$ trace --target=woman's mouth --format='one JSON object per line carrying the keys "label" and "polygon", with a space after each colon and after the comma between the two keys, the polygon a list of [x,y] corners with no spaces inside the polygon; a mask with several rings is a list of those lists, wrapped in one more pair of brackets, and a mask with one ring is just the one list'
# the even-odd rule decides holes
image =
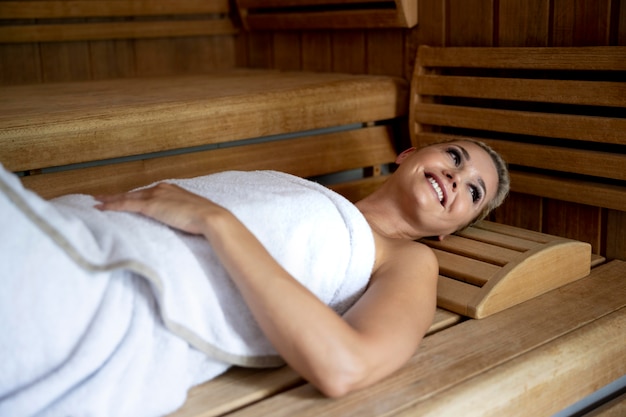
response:
{"label": "woman's mouth", "polygon": [[435,192],[436,193],[440,203],[443,205],[444,203],[445,196],[443,191],[441,187],[437,181],[433,176],[427,174],[426,177],[429,182],[433,188]]}

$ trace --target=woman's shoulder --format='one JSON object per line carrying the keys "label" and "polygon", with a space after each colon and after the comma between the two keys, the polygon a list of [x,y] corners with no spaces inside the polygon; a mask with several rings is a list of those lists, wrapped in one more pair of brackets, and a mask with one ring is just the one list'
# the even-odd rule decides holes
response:
{"label": "woman's shoulder", "polygon": [[402,276],[416,274],[423,276],[436,278],[438,274],[438,261],[432,249],[423,243],[407,239],[402,239],[386,238],[379,235],[375,236],[376,248],[376,261],[374,270],[373,279],[382,274],[387,275]]}

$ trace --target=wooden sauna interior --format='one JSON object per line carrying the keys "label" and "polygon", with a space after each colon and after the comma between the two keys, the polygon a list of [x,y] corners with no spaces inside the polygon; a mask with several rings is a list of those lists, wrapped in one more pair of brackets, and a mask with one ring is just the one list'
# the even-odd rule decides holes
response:
{"label": "wooden sauna interior", "polygon": [[[319,21],[304,18],[293,27],[271,29],[241,15],[235,3],[227,5],[233,27],[222,27],[221,33],[179,37],[172,36],[129,39],[78,41],[22,42],[0,43],[0,85],[10,85],[182,74],[198,74],[234,67],[392,75],[410,79],[418,45],[445,46],[589,46],[626,45],[626,0],[417,0],[417,24],[413,27],[379,27],[375,17],[356,19],[352,28],[350,19],[339,21]],[[626,212],[525,194],[512,193],[506,203],[491,216],[491,220],[542,232],[589,242],[593,252],[610,258],[626,259]],[[200,1],[170,2],[173,8],[195,7]],[[162,28],[181,17],[161,17]],[[7,27],[0,23],[0,34],[7,38]],[[27,1],[44,8],[46,1]],[[189,15],[185,19],[194,20],[199,16]],[[24,16],[25,24],[34,21]]]}

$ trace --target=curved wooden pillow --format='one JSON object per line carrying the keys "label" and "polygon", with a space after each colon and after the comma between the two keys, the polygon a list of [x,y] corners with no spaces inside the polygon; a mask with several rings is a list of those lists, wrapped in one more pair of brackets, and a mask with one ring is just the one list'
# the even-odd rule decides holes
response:
{"label": "curved wooden pillow", "polygon": [[445,309],[473,318],[483,318],[581,278],[589,274],[591,265],[591,244],[490,222],[484,221],[441,241],[423,240],[436,252],[440,265],[440,273],[438,285],[438,306]]}

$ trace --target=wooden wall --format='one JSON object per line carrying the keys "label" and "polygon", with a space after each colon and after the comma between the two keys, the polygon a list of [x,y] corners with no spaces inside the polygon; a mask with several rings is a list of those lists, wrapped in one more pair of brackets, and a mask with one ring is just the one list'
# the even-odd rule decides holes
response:
{"label": "wooden wall", "polygon": [[[421,44],[437,46],[567,46],[626,45],[626,0],[418,0],[418,26],[412,30],[392,29],[388,30],[303,32],[260,32],[239,36],[237,47],[237,64],[254,67],[289,69],[342,71],[410,77],[416,48]],[[590,242],[594,252],[613,258],[626,259],[626,213],[527,195],[512,194],[505,205],[496,211],[491,218],[501,222]]]}
{"label": "wooden wall", "polygon": [[[410,78],[415,52],[419,44],[442,46],[549,46],[626,45],[626,0],[417,0],[419,23],[415,29],[376,29],[242,32],[234,36],[218,36],[172,39],[153,39],[0,45],[0,85],[187,73],[198,73],[236,66],[290,70],[328,71],[391,75]],[[626,259],[626,213],[514,193],[505,205],[492,216],[493,220],[590,242],[594,251],[612,258]]]}

